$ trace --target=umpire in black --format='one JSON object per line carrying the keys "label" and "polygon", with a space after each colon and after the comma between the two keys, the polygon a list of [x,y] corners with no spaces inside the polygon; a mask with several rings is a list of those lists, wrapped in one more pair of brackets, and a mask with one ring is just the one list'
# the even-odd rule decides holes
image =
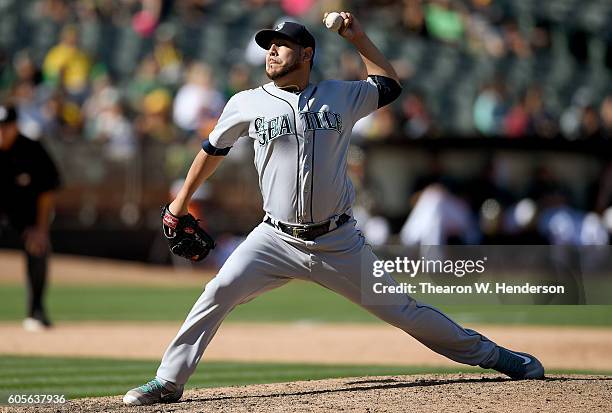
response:
{"label": "umpire in black", "polygon": [[52,325],[44,308],[44,297],[47,275],[47,263],[50,250],[49,235],[50,218],[54,207],[54,191],[60,187],[60,180],[57,168],[41,144],[24,136],[19,132],[17,124],[17,111],[12,105],[0,106],[0,190],[2,195],[0,199],[0,236],[18,241],[19,245],[24,249],[27,259],[28,301],[27,317],[23,324],[25,329],[33,331],[47,328]]}

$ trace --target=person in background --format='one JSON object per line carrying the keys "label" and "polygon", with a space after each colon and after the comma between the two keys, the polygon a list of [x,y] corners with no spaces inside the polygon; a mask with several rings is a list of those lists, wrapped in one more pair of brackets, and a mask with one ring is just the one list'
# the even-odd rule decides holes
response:
{"label": "person in background", "polygon": [[54,191],[60,187],[59,173],[54,163],[41,144],[22,135],[17,128],[17,110],[9,105],[0,107],[0,188],[3,195],[0,201],[0,233],[2,237],[20,238],[20,244],[24,248],[27,260],[28,312],[23,324],[25,329],[31,331],[42,330],[51,326],[43,301],[47,278],[47,263],[50,250],[49,235],[49,226],[54,204]]}
{"label": "person in background", "polygon": [[190,135],[197,131],[203,136],[207,136],[212,130],[226,103],[223,95],[215,86],[213,81],[212,70],[208,65],[200,62],[196,62],[191,64],[186,75],[185,83],[180,87],[174,100],[173,111],[173,120],[186,134]]}
{"label": "person in background", "polygon": [[79,32],[76,26],[71,25],[67,25],[62,30],[60,42],[55,46],[49,50],[44,60],[42,68],[42,72],[46,83],[52,86],[56,86],[60,85],[64,87],[72,99],[81,104],[86,97],[91,63],[89,58],[79,46]]}

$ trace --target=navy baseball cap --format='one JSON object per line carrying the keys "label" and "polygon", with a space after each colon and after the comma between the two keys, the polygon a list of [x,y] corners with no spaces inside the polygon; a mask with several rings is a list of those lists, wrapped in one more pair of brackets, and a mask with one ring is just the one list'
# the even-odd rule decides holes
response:
{"label": "navy baseball cap", "polygon": [[17,114],[16,109],[12,106],[6,106],[0,105],[0,124],[6,124],[17,121]]}
{"label": "navy baseball cap", "polygon": [[313,53],[315,48],[315,40],[311,33],[306,28],[306,27],[298,23],[290,22],[282,22],[275,27],[275,29],[267,29],[261,30],[255,35],[255,40],[258,45],[264,49],[268,49],[273,38],[278,37],[284,38],[292,41],[304,47],[309,47],[313,48]]}

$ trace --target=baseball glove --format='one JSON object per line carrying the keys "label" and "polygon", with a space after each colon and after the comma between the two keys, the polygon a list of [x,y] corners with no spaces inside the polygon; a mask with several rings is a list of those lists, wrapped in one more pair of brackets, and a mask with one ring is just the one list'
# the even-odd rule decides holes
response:
{"label": "baseball glove", "polygon": [[196,218],[190,214],[184,216],[178,217],[171,213],[167,205],[162,208],[162,225],[163,233],[168,243],[171,252],[176,255],[180,256],[192,261],[201,261],[209,254],[210,250],[215,249],[215,243],[212,237],[200,227]]}

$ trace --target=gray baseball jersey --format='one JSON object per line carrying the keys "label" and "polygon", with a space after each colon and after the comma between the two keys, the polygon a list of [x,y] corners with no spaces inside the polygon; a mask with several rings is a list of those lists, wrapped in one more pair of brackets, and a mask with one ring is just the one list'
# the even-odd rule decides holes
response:
{"label": "gray baseball jersey", "polygon": [[210,144],[219,149],[231,147],[240,137],[247,136],[254,140],[255,160],[263,202],[264,211],[274,219],[289,223],[318,223],[340,215],[349,209],[354,200],[354,190],[346,172],[347,156],[352,128],[356,121],[377,109],[378,91],[374,83],[370,79],[361,81],[342,81],[330,80],[310,85],[298,95],[276,87],[272,81],[258,88],[240,92],[230,99],[209,138]]}
{"label": "gray baseball jersey", "polygon": [[[167,348],[157,372],[157,378],[181,385],[187,382],[221,323],[235,307],[294,279],[312,281],[340,294],[385,321],[403,330],[433,350],[459,362],[486,367],[493,366],[499,356],[496,344],[475,331],[462,328],[435,308],[419,303],[406,294],[389,299],[388,305],[376,305],[371,286],[374,279],[367,276],[377,258],[356,227],[356,221],[352,218],[342,225],[310,241],[291,236],[266,223],[261,223],[233,253],[206,287],[174,339]],[[229,102],[204,148],[207,152],[224,153],[241,137],[248,136],[254,140],[255,161],[266,212],[271,218],[289,223],[317,223],[349,211],[355,193],[346,172],[348,146],[352,127],[357,120],[375,110],[378,104],[378,89],[370,80],[353,82],[327,81],[310,85],[298,95],[279,89],[272,83],[237,94]],[[390,275],[386,274],[375,281],[389,286],[398,285]]]}

